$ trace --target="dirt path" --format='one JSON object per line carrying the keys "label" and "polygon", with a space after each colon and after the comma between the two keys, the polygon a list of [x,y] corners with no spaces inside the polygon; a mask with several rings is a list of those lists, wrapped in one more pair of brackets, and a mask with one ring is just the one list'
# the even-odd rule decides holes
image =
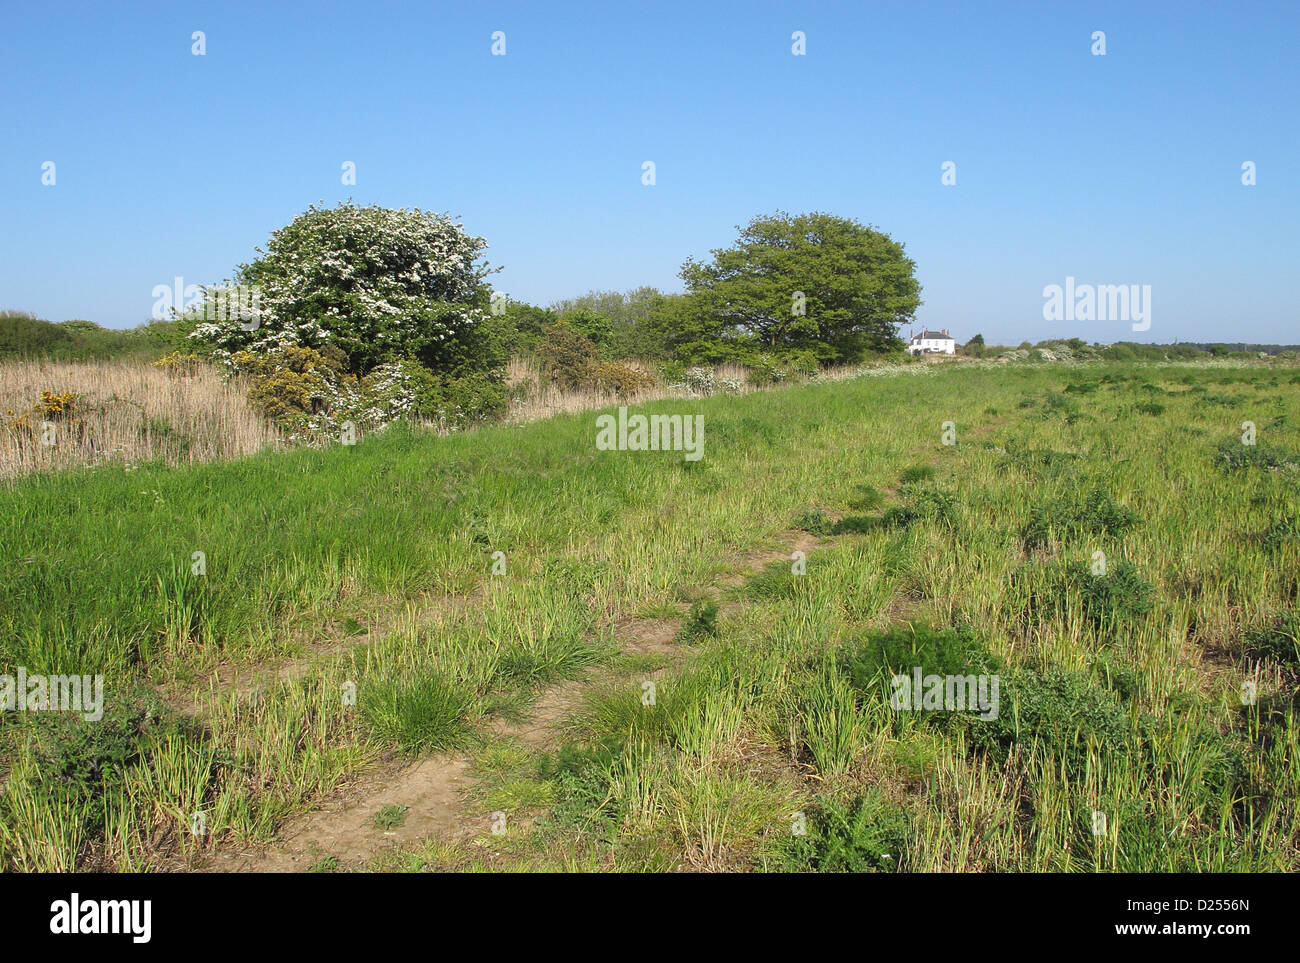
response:
{"label": "dirt path", "polygon": [[[388,849],[430,839],[453,842],[491,833],[491,816],[474,813],[466,804],[466,792],[475,785],[471,756],[461,753],[423,758],[409,763],[390,761],[372,767],[313,810],[288,819],[275,842],[261,847],[227,847],[206,858],[197,868],[206,872],[304,872],[316,866],[333,869],[364,869]],[[512,739],[541,752],[559,743],[565,721],[581,704],[593,683],[610,677],[610,670],[598,670],[578,679],[562,681],[543,690],[522,721],[493,720],[486,729],[494,739]],[[675,643],[681,620],[624,618],[613,625],[622,655],[667,657],[667,665],[651,674],[658,676],[690,657],[696,650]],[[788,560],[794,551],[810,552],[819,540],[804,532],[782,532],[773,540],[789,542],[786,551],[751,554],[738,561],[751,575],[776,560]],[[400,825],[384,828],[375,819],[386,806],[407,807]],[[742,584],[745,574],[719,579],[715,589]],[[273,671],[306,671],[305,660],[295,660]]]}

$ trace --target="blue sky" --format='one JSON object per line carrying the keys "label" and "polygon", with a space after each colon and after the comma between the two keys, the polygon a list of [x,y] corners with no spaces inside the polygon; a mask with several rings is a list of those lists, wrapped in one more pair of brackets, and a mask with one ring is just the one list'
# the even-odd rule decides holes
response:
{"label": "blue sky", "polygon": [[[530,302],[645,284],[678,291],[681,261],[732,243],[738,225],[761,213],[822,210],[870,223],[906,244],[924,290],[917,322],[1003,343],[1076,335],[1091,341],[1237,340],[1300,343],[1296,282],[1300,274],[1300,3],[695,3],[6,4],[0,40],[5,89],[0,106],[0,307],[127,328],[149,318],[155,284],[218,282],[309,203],[345,200],[447,211],[489,240],[495,287]],[[1043,288],[1070,276],[1081,284],[1151,284],[1151,329],[1136,335],[1127,321],[1045,322]],[[1094,30],[1106,32],[1106,56],[1091,55]],[[791,55],[793,31],[806,33],[806,56]],[[491,34],[506,33],[506,56],[491,55]],[[206,55],[191,55],[193,31],[206,33]],[[42,162],[55,161],[56,184],[42,186]],[[343,162],[356,163],[356,186],[341,184]],[[1243,161],[1256,163],[1256,185],[1241,184]],[[656,163],[656,185],[641,184],[644,160]],[[956,185],[941,184],[943,162],[956,163]]]}

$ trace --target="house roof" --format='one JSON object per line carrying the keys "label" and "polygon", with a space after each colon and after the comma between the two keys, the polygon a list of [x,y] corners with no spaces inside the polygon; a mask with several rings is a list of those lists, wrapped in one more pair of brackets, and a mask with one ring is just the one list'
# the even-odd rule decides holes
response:
{"label": "house roof", "polygon": [[913,340],[952,340],[952,336],[941,332],[937,332],[926,330],[915,336]]}

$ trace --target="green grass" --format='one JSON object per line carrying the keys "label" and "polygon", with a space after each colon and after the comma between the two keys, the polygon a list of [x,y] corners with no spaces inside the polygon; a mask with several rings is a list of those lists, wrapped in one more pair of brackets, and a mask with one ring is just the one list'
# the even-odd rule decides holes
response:
{"label": "green grass", "polygon": [[[705,416],[705,458],[693,464],[672,453],[597,452],[594,412],[440,438],[396,428],[353,447],[291,451],[196,467],[103,468],[21,479],[0,491],[0,671],[104,674],[107,706],[101,724],[30,713],[0,714],[0,862],[14,870],[147,869],[272,836],[380,755],[469,751],[483,777],[481,805],[532,817],[491,848],[426,843],[393,857],[400,868],[1115,871],[1300,869],[1295,619],[1300,602],[1300,518],[1298,377],[1281,367],[1110,364],[931,367],[738,397],[654,403],[647,410]],[[907,661],[946,672],[979,663],[1003,673],[1002,709],[996,721],[893,713],[879,673]],[[554,750],[500,749],[487,734],[492,717],[519,715],[547,685],[584,678],[584,699]],[[618,656],[628,618],[679,619],[683,660]],[[252,694],[220,683],[222,667],[273,668],[292,659],[307,667]],[[720,583],[743,555],[763,552],[774,561],[728,593]],[[819,538],[802,575],[792,572],[792,524]],[[1108,813],[1108,836],[1091,834],[1092,811]],[[956,421],[958,445],[941,445],[939,425]],[[1244,420],[1259,426],[1257,445],[1241,444]],[[1242,705],[1241,685],[1258,682],[1258,702]],[[508,575],[490,575],[495,551],[506,554]],[[200,811],[207,833],[188,831]],[[656,699],[642,702],[652,672]]]}

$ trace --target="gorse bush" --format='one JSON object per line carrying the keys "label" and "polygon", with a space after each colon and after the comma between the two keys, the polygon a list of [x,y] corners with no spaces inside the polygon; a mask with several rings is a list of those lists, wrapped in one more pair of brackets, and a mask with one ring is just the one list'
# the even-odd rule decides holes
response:
{"label": "gorse bush", "polygon": [[1008,753],[1018,746],[1042,751],[1065,762],[1070,773],[1078,772],[1087,765],[1090,755],[1099,752],[1126,752],[1131,741],[1131,728],[1125,711],[1112,694],[1082,674],[1055,670],[1044,673],[1021,668],[1010,675],[1000,695],[1001,705],[996,719],[970,724],[968,731],[974,748],[992,752],[997,759],[1005,759]]}
{"label": "gorse bush", "polygon": [[1267,659],[1282,664],[1294,665],[1300,662],[1300,616],[1295,613],[1284,613],[1247,629],[1244,635],[1242,650],[1244,656],[1250,659]]}
{"label": "gorse bush", "polygon": [[1137,514],[1121,505],[1102,489],[1093,489],[1085,498],[1081,505],[1074,505],[1064,500],[1040,502],[1031,506],[1028,520],[1021,530],[1021,540],[1026,551],[1047,546],[1056,538],[1086,534],[1115,538],[1119,538],[1137,523]]}
{"label": "gorse bush", "polygon": [[327,347],[320,350],[302,346],[288,345],[265,353],[241,351],[231,355],[230,363],[234,370],[250,378],[249,397],[255,407],[283,427],[291,429],[303,426],[312,415],[339,414],[355,409],[360,400],[357,378],[343,375],[344,356],[341,351]]}
{"label": "gorse bush", "polygon": [[589,369],[590,384],[598,390],[610,392],[622,396],[631,396],[655,387],[657,383],[653,377],[636,366],[617,361],[597,361]]}
{"label": "gorse bush", "polygon": [[1071,611],[1078,611],[1086,621],[1100,632],[1113,633],[1122,626],[1132,627],[1150,613],[1154,606],[1155,587],[1143,579],[1130,561],[1123,559],[1107,568],[1105,574],[1095,574],[1090,563],[1073,561],[1045,566],[1026,565],[1013,574],[1012,580],[1020,599],[1020,612],[1031,622],[1063,617]]}
{"label": "gorse bush", "polygon": [[1295,470],[1300,464],[1300,454],[1258,441],[1252,445],[1247,445],[1238,440],[1222,440],[1216,447],[1219,465],[1227,471],[1238,471],[1250,468],[1255,468],[1265,471]]}
{"label": "gorse bush", "polygon": [[894,675],[909,675],[919,666],[923,675],[949,675],[988,674],[997,672],[1000,664],[983,640],[967,629],[942,629],[919,623],[912,623],[871,634],[860,640],[845,645],[840,652],[839,665],[856,690],[866,699],[888,701],[891,693],[890,681]]}
{"label": "gorse bush", "polygon": [[589,385],[592,379],[592,371],[599,359],[599,350],[596,344],[582,332],[563,322],[548,327],[543,334],[538,350],[544,373],[549,381],[562,389],[572,391]]}

